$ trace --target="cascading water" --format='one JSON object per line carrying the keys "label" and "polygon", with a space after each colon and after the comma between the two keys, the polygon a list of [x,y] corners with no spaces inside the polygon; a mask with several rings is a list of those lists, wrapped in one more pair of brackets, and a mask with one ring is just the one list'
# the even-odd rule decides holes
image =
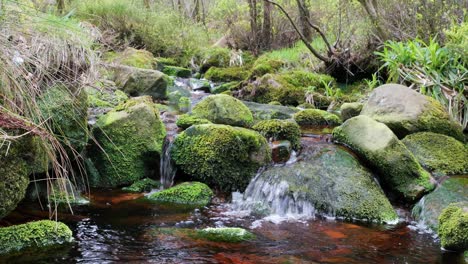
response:
{"label": "cascading water", "polygon": [[171,161],[170,151],[172,144],[172,140],[168,138],[166,138],[164,143],[163,145],[163,149],[160,161],[160,166],[161,184],[164,189],[168,188],[172,186],[174,182],[174,178],[176,174],[177,170],[176,166],[174,166],[172,159]]}

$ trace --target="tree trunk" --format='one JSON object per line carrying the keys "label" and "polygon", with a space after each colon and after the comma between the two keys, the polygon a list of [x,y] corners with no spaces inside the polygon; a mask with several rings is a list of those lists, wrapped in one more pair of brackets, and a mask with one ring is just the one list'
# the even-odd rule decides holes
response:
{"label": "tree trunk", "polygon": [[63,0],[58,0],[57,3],[57,9],[59,14],[63,14],[65,6],[65,1]]}
{"label": "tree trunk", "polygon": [[194,4],[193,19],[198,22],[202,21],[201,20],[200,9],[200,4],[201,6],[200,1],[202,0],[194,0]]}
{"label": "tree trunk", "polygon": [[262,47],[267,50],[271,48],[272,24],[271,21],[271,11],[272,7],[270,2],[264,1],[263,2],[263,18],[262,39]]}
{"label": "tree trunk", "polygon": [[310,19],[310,14],[309,7],[307,4],[306,0],[296,0],[298,8],[299,14],[299,23],[303,36],[309,41],[313,40],[312,39],[312,33],[308,24],[308,22]]}
{"label": "tree trunk", "polygon": [[377,0],[358,0],[359,2],[364,8],[368,14],[370,19],[374,26],[377,36],[381,39],[379,40],[383,42],[389,39],[389,35],[388,31],[384,29],[385,27],[384,23],[381,19],[379,12]]}
{"label": "tree trunk", "polygon": [[150,0],[144,0],[144,6],[148,9],[150,9]]}
{"label": "tree trunk", "polygon": [[256,55],[258,54],[258,39],[257,35],[259,31],[258,32],[257,12],[257,1],[255,0],[248,0],[249,8],[250,19],[251,35],[251,44],[250,44],[252,52]]}

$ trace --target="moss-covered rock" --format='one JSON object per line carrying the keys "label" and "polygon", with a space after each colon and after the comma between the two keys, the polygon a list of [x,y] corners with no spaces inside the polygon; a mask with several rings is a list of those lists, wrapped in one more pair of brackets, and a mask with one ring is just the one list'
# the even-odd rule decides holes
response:
{"label": "moss-covered rock", "polygon": [[278,71],[285,65],[285,62],[281,60],[272,59],[265,56],[260,56],[255,62],[252,68],[251,77],[260,77],[266,74],[276,73]]}
{"label": "moss-covered rock", "polygon": [[131,96],[139,96],[148,95],[156,99],[165,99],[167,96],[167,86],[172,82],[168,76],[161,72],[155,70],[145,69],[141,69],[133,67],[123,66],[111,66],[113,67],[108,67],[112,73],[111,81],[112,79],[119,89]]}
{"label": "moss-covered rock", "polygon": [[351,118],[359,115],[363,107],[363,104],[361,103],[356,102],[352,103],[343,103],[340,108],[341,116],[343,122]]}
{"label": "moss-covered rock", "polygon": [[153,56],[151,52],[144,50],[140,50],[129,47],[124,50],[125,51],[119,52],[109,52],[104,55],[104,61],[115,64],[119,64],[138,68],[147,69],[153,69],[156,64],[156,60]]}
{"label": "moss-covered rock", "polygon": [[205,206],[209,204],[213,195],[212,190],[205,184],[198,182],[186,182],[170,188],[152,194],[147,198],[153,201],[163,202],[192,205],[199,206]]}
{"label": "moss-covered rock", "polygon": [[438,234],[441,240],[441,244],[443,248],[456,251],[463,252],[468,249],[468,207],[461,204],[452,204],[445,208],[442,212],[439,218],[439,225]]}
{"label": "moss-covered rock", "polygon": [[87,93],[88,103],[89,107],[94,108],[112,108],[125,101],[128,100],[128,97],[123,91],[115,89],[101,89],[93,87],[86,87],[85,92]]}
{"label": "moss-covered rock", "polygon": [[269,146],[265,138],[258,133],[247,129],[220,125],[206,124],[208,125],[198,125],[192,126],[177,136],[174,141],[170,153],[175,163],[178,168],[195,179],[213,186],[218,186],[225,190],[243,190],[259,168],[269,163],[271,159]]}
{"label": "moss-covered rock", "polygon": [[156,68],[161,71],[166,66],[176,66],[178,65],[177,61],[173,58],[169,58],[159,57],[155,59],[156,61]]}
{"label": "moss-covered rock", "polygon": [[340,125],[341,121],[339,117],[334,114],[328,112],[323,110],[315,109],[306,109],[299,112],[294,115],[294,119],[298,125],[304,128],[308,128],[316,126],[328,126],[332,127]]}
{"label": "moss-covered rock", "polygon": [[238,88],[241,82],[235,81],[226,83],[216,86],[215,86],[209,90],[213,94],[218,94],[226,92],[230,92]]}
{"label": "moss-covered rock", "polygon": [[252,113],[255,121],[274,119],[280,119],[282,120],[287,119],[291,119],[295,113],[300,112],[297,108],[271,104],[263,104],[252,102],[242,101],[249,109]]}
{"label": "moss-covered rock", "polygon": [[130,184],[142,178],[154,176],[158,168],[155,168],[155,161],[159,158],[166,133],[165,128],[159,117],[159,111],[152,102],[151,97],[136,97],[120,105],[105,115],[99,118],[93,131],[95,139],[98,145],[93,144],[89,152],[89,156],[92,160],[96,169],[100,176],[98,177],[89,177],[90,185],[96,187],[112,187]]}
{"label": "moss-covered rock", "polygon": [[182,114],[184,115],[180,115],[177,120],[176,123],[177,126],[183,129],[187,129],[189,127],[193,125],[208,124],[212,124],[212,122],[206,119],[195,116],[188,114]]}
{"label": "moss-covered rock", "polygon": [[200,55],[200,71],[201,73],[205,73],[209,69],[212,67],[229,67],[230,55],[230,50],[226,48],[216,47],[212,47],[202,51]]}
{"label": "moss-covered rock", "polygon": [[272,120],[267,120],[261,121],[256,124],[251,128],[256,131],[257,131],[265,137],[274,141],[279,140],[287,140],[291,142],[293,148],[297,150],[300,146],[300,141],[301,133],[300,128],[297,123],[291,120],[284,120],[274,119]]}
{"label": "moss-covered rock", "polygon": [[[66,146],[72,148],[79,153],[83,150],[87,143],[89,134],[87,126],[88,114],[88,104],[87,93],[82,89],[75,91],[73,91],[62,85],[57,85],[49,88],[41,95],[38,104],[42,114],[42,118],[50,123],[52,130]],[[68,151],[72,156],[72,152],[69,148]]]}
{"label": "moss-covered rock", "polygon": [[[294,163],[283,166],[273,166],[262,172],[249,186],[243,195],[249,197],[249,201],[253,201],[252,206],[256,211],[284,215],[290,213],[303,214],[307,216],[313,216],[317,213],[352,220],[356,219],[383,222],[395,222],[397,216],[390,203],[370,172],[360,164],[354,156],[339,146],[327,144],[312,144],[304,147],[301,152],[301,159]],[[261,188],[262,192],[254,191]]]}
{"label": "moss-covered rock", "polygon": [[151,191],[153,189],[157,189],[161,187],[161,183],[152,179],[148,178],[144,178],[135,182],[131,185],[127,187],[122,188],[123,191],[130,192],[138,193],[147,192]]}
{"label": "moss-covered rock", "polygon": [[290,158],[293,150],[291,142],[287,140],[282,140],[280,141],[274,141],[270,144],[272,151],[272,158],[273,162],[278,163],[283,163],[287,162]]}
{"label": "moss-covered rock", "polygon": [[236,126],[247,127],[251,126],[253,122],[253,117],[250,111],[242,102],[235,98],[228,95],[221,94],[217,95],[210,95],[200,102],[193,108],[192,113],[195,116],[200,118],[207,119],[214,123],[219,124],[223,124]]}
{"label": "moss-covered rock", "polygon": [[459,203],[466,207],[468,206],[468,194],[466,191],[468,187],[468,177],[450,177],[439,185],[436,190],[423,197],[414,207],[412,211],[412,214],[416,221],[419,221],[433,230],[438,231],[438,219],[444,208],[448,207],[451,203]]}
{"label": "moss-covered rock", "polygon": [[243,100],[266,104],[272,101],[277,101],[284,105],[289,105],[296,106],[305,102],[305,96],[306,90],[302,87],[296,87],[287,82],[283,77],[273,74],[267,74],[246,85],[238,92],[237,96]]}
{"label": "moss-covered rock", "polygon": [[202,79],[190,78],[189,83],[190,88],[194,91],[203,91],[209,93],[211,89],[212,89],[211,84],[208,80]]}
{"label": "moss-covered rock", "polygon": [[422,166],[434,173],[435,176],[466,174],[468,173],[468,147],[459,141],[451,137],[445,135],[428,132],[421,132],[406,136],[402,141],[413,154]]}
{"label": "moss-covered rock", "polygon": [[278,75],[290,84],[295,87],[300,87],[304,88],[313,87],[320,90],[326,86],[324,85],[334,85],[335,79],[328,75],[311,72],[309,72],[298,70],[292,70],[294,71],[289,71],[281,73]]}
{"label": "moss-covered rock", "polygon": [[212,67],[205,73],[204,77],[208,80],[210,80],[216,82],[244,81],[249,75],[249,71],[245,69],[242,67],[238,67],[222,68]]}
{"label": "moss-covered rock", "polygon": [[250,240],[255,239],[255,235],[248,231],[242,228],[224,227],[218,228],[205,228],[197,231],[196,236],[198,238],[209,240],[209,241],[220,242],[237,243]]}
{"label": "moss-covered rock", "polygon": [[64,223],[47,220],[42,220],[8,227],[0,228],[0,254],[10,253],[29,248],[40,248],[50,246],[60,245],[65,243],[69,243],[73,241],[73,236],[72,232]]}
{"label": "moss-covered rock", "polygon": [[414,157],[405,146],[385,124],[376,121],[366,116],[358,116],[347,120],[342,126],[333,129],[333,139],[338,142],[347,145],[361,157],[367,161],[370,165],[376,169],[381,178],[383,185],[389,190],[408,201],[415,201],[434,188],[430,175],[421,167]]}
{"label": "moss-covered rock", "polygon": [[461,126],[451,120],[448,114],[441,104],[428,96],[425,96],[405,86],[394,84],[387,84],[374,89],[362,110],[361,115],[365,115],[385,124],[400,138],[412,133],[428,131],[451,136],[459,140],[464,141],[464,137]]}
{"label": "moss-covered rock", "polygon": [[192,74],[191,70],[186,68],[175,66],[164,66],[162,70],[163,73],[168,75],[182,78],[189,78]]}

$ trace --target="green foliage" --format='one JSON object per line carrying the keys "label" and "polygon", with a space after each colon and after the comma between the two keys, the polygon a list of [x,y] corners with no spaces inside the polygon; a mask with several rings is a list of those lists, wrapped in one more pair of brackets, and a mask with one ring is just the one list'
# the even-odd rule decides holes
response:
{"label": "green foliage", "polygon": [[0,254],[3,254],[17,251],[29,248],[38,248],[63,244],[73,242],[73,236],[72,232],[64,223],[47,220],[42,220],[8,227],[0,228]]}
{"label": "green foliage", "polygon": [[336,126],[341,124],[341,121],[339,117],[329,112],[317,109],[306,109],[299,112],[294,115],[294,119],[302,128],[302,126],[306,127],[311,126]]}
{"label": "green foliage", "polygon": [[257,131],[261,134],[268,139],[272,138],[274,141],[279,140],[287,140],[291,142],[292,147],[296,150],[300,148],[300,141],[301,133],[300,128],[297,123],[291,120],[282,120],[275,119],[271,120],[267,120],[261,121],[254,125],[252,129]]}
{"label": "green foliage", "polygon": [[153,201],[163,202],[192,205],[199,206],[205,206],[210,203],[211,199],[214,195],[212,191],[206,184],[198,182],[186,182],[170,188],[152,194],[147,198]]}
{"label": "green foliage", "polygon": [[209,124],[205,125],[198,125],[192,126],[177,136],[174,141],[171,150],[171,156],[175,162],[176,166],[191,177],[213,186],[217,186],[226,191],[239,190],[243,190],[247,185],[260,167],[269,163],[271,159],[269,146],[264,137],[257,132],[242,128],[232,127],[224,125],[216,125]]}
{"label": "green foliage", "polygon": [[154,189],[160,188],[161,184],[161,183],[152,179],[148,178],[144,178],[135,182],[131,185],[127,187],[122,188],[123,191],[130,192],[139,193],[144,192],[148,192]]}
{"label": "green foliage", "polygon": [[396,83],[405,83],[414,84],[415,89],[418,89],[420,93],[430,96],[441,103],[447,110],[454,120],[458,121],[465,128],[468,124],[468,100],[466,96],[465,88],[468,82],[468,65],[462,55],[450,48],[450,46],[442,47],[434,40],[430,40],[427,44],[417,39],[405,42],[398,42],[390,41],[385,43],[384,51],[376,53],[383,63],[383,66],[388,73],[388,81]]}
{"label": "green foliage", "polygon": [[450,250],[460,251],[464,251],[468,249],[468,213],[463,205],[458,207],[457,204],[450,204],[447,208],[443,210],[439,218],[439,225],[438,234],[441,239],[441,244],[443,248]]}
{"label": "green foliage", "polygon": [[177,126],[183,129],[187,129],[189,127],[193,125],[206,124],[211,124],[212,122],[207,119],[201,118],[193,115],[187,114],[182,114],[184,115],[180,115],[177,120],[176,123]]}
{"label": "green foliage", "polygon": [[446,37],[446,47],[450,50],[454,52],[459,56],[462,61],[463,65],[468,65],[468,22],[465,22],[460,25],[453,26],[450,30],[445,31]]}
{"label": "green foliage", "polygon": [[207,228],[198,230],[196,236],[200,238],[206,239],[211,241],[220,242],[237,243],[249,240],[255,239],[255,235],[248,231],[244,229],[240,228],[235,228],[224,227],[220,228]]}

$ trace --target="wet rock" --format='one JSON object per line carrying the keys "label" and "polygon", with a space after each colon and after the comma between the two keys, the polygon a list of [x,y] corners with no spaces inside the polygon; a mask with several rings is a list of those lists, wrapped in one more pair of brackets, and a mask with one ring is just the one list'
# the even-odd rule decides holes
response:
{"label": "wet rock", "polygon": [[192,115],[201,118],[209,120],[214,123],[219,124],[223,124],[235,126],[246,127],[250,127],[253,122],[253,117],[250,111],[242,102],[231,96],[222,94],[217,95],[212,95],[207,97],[200,102],[194,107],[192,111]]}
{"label": "wet rock", "polygon": [[98,172],[99,175],[89,175],[89,181],[91,186],[96,187],[113,187],[130,184],[144,177],[150,177],[154,175],[158,169],[154,160],[158,160],[162,150],[162,146],[166,133],[165,128],[159,116],[159,111],[152,102],[151,97],[136,97],[118,106],[104,116],[100,117],[93,130],[94,137],[99,145],[93,144],[88,152],[95,169],[90,171]]}
{"label": "wet rock", "polygon": [[444,208],[448,207],[451,203],[461,203],[464,207],[468,206],[468,194],[466,191],[468,187],[468,177],[450,177],[439,185],[436,190],[422,198],[414,207],[412,211],[412,214],[415,219],[435,231],[438,231],[438,220]]}
{"label": "wet rock", "polygon": [[210,82],[206,80],[193,78],[189,80],[189,84],[190,88],[194,91],[200,90],[206,92],[210,92],[211,86]]}
{"label": "wet rock", "polygon": [[434,175],[439,177],[445,175],[468,174],[468,147],[459,141],[449,136],[428,132],[422,132],[409,135],[402,140],[402,141],[413,154],[422,166],[431,171]]}
{"label": "wet rock", "polygon": [[271,120],[267,120],[261,121],[255,124],[252,128],[253,130],[257,131],[264,136],[267,140],[271,141],[284,140],[288,140],[291,146],[296,150],[300,148],[300,141],[301,133],[300,128],[297,123],[292,120],[285,120],[273,119]]}
{"label": "wet rock", "polygon": [[414,157],[405,146],[385,124],[376,121],[366,116],[361,115],[347,120],[343,125],[334,129],[333,134],[333,138],[335,141],[348,146],[358,155],[369,163],[378,173],[382,180],[383,186],[398,196],[410,202],[415,201],[434,188],[430,175],[422,168]]}
{"label": "wet rock", "polygon": [[228,227],[222,227],[218,228],[205,228],[197,231],[195,235],[199,238],[217,242],[237,243],[254,239],[255,235],[248,231],[242,228]]}
{"label": "wet rock", "polygon": [[26,249],[36,249],[51,246],[55,246],[72,242],[73,240],[73,236],[72,232],[64,223],[47,220],[42,220],[8,227],[0,228],[0,254],[10,253]]}
{"label": "wet rock", "polygon": [[452,204],[445,208],[440,216],[439,221],[439,227],[438,234],[441,240],[441,244],[444,249],[457,251],[462,252],[466,251],[468,248],[468,208],[467,204],[458,203],[460,204]]}
{"label": "wet rock", "polygon": [[216,186],[228,191],[235,190],[243,190],[258,169],[263,166],[269,163],[271,159],[271,151],[265,138],[258,133],[247,129],[222,125],[207,124],[205,125],[195,125],[190,127],[175,138],[171,150],[171,156],[177,167],[179,169],[194,179],[201,181],[212,186]]}
{"label": "wet rock", "polygon": [[288,161],[291,155],[292,151],[292,147],[290,142],[286,140],[281,140],[283,141],[275,141],[271,143],[272,155],[272,160],[277,163],[284,163]]}
{"label": "wet rock", "polygon": [[215,86],[212,87],[209,92],[210,92],[213,94],[218,94],[226,92],[230,92],[234,90],[239,87],[240,83],[241,82],[233,81],[235,82],[230,82]]}
{"label": "wet rock", "polygon": [[213,193],[209,187],[205,184],[198,182],[186,182],[175,186],[152,194],[147,197],[153,201],[162,202],[182,204],[198,206],[202,207],[208,205],[213,197]]}
{"label": "wet rock", "polygon": [[305,216],[313,216],[317,214],[329,215],[344,218],[349,220],[356,219],[384,222],[392,222],[396,220],[397,216],[390,203],[370,172],[360,164],[356,158],[341,147],[329,144],[311,144],[302,150],[297,162],[282,166],[273,166],[259,174],[249,185],[244,194],[248,207],[258,212],[266,210],[273,214],[284,215],[289,214]]}
{"label": "wet rock", "polygon": [[362,110],[364,104],[355,102],[356,103],[343,103],[340,108],[341,116],[343,122],[351,118],[359,115]]}
{"label": "wet rock", "polygon": [[279,105],[263,104],[252,102],[242,101],[251,111],[255,120],[259,120],[280,119],[291,119],[295,113],[299,112],[300,110],[296,108],[283,106]]}
{"label": "wet rock", "polygon": [[448,135],[462,141],[464,140],[461,126],[452,121],[446,111],[440,103],[431,98],[402,85],[392,84],[388,84],[376,88],[371,94],[367,102],[362,109],[361,115],[365,115],[385,124],[400,138],[412,133],[427,131]]}

